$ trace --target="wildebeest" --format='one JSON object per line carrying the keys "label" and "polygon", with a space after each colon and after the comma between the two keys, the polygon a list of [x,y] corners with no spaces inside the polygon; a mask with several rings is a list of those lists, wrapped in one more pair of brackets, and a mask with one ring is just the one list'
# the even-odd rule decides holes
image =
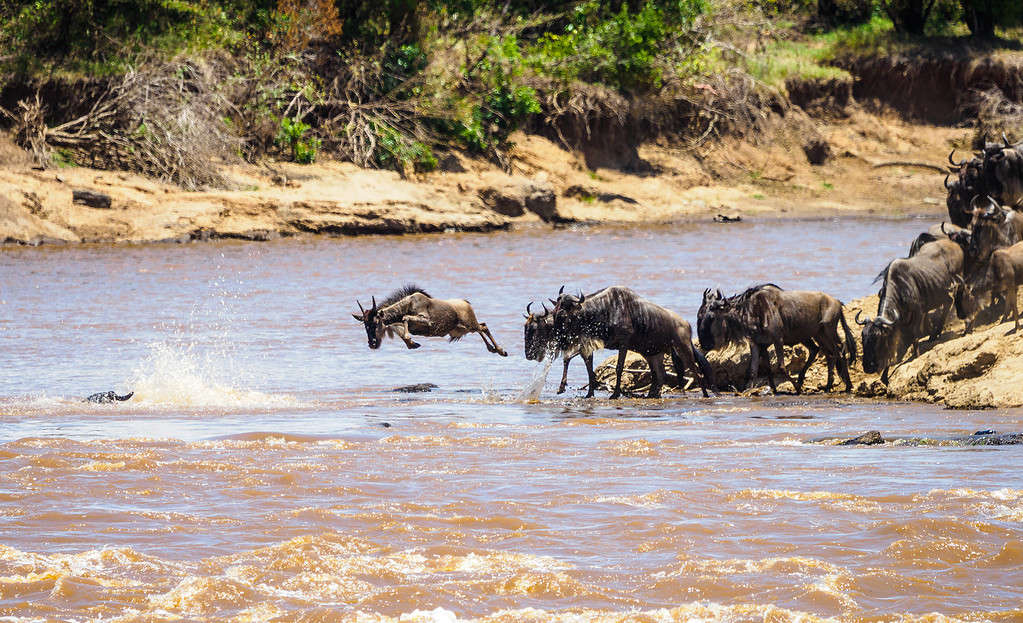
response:
{"label": "wildebeest", "polygon": [[883,279],[876,317],[862,322],[857,312],[856,322],[862,326],[863,368],[866,373],[882,372],[882,382],[887,383],[890,366],[901,360],[907,349],[912,348],[914,357],[919,353],[917,340],[926,335],[933,341],[941,334],[952,301],[950,289],[956,276],[963,274],[965,252],[959,243],[946,238],[925,244],[914,257],[894,259],[878,276]]}
{"label": "wildebeest", "polygon": [[106,391],[92,394],[85,398],[85,402],[100,403],[100,404],[111,403],[117,401],[127,401],[134,395],[134,391],[122,396],[113,391]]}
{"label": "wildebeest", "polygon": [[367,310],[357,301],[362,314],[352,314],[353,318],[364,324],[370,349],[378,349],[385,334],[397,334],[410,350],[419,348],[420,344],[412,340],[412,335],[431,337],[449,336],[449,341],[456,341],[469,333],[479,333],[488,351],[504,356],[508,354],[496,342],[485,323],[479,323],[469,301],[459,299],[443,300],[433,298],[421,288],[410,283],[394,292],[378,305],[373,296],[371,309]]}
{"label": "wildebeest", "polygon": [[[842,312],[843,304],[830,295],[814,291],[787,291],[773,284],[761,284],[750,288],[737,295],[726,298],[718,291],[705,290],[698,316],[697,328],[701,346],[708,350],[744,340],[748,342],[750,349],[750,367],[747,374],[746,387],[750,386],[758,370],[760,356],[768,363],[768,380],[773,393],[777,392],[767,346],[774,345],[780,371],[783,377],[791,382],[797,393],[801,393],[806,373],[819,352],[823,352],[828,368],[826,391],[832,388],[836,366],[848,392],[852,387],[847,365],[855,362],[856,352],[855,341]],[[790,379],[784,368],[783,345],[803,344],[810,353],[796,381]],[[844,349],[837,330],[840,322],[846,336]],[[848,357],[848,363],[843,356],[843,349]]]}
{"label": "wildebeest", "polygon": [[959,278],[953,288],[957,314],[966,324],[965,334],[972,331],[980,300],[983,294],[989,294],[992,306],[996,298],[1000,298],[1002,302],[1002,321],[1008,320],[1010,311],[1014,322],[1012,333],[1019,331],[1018,290],[1023,283],[1023,241],[1010,246],[997,249],[991,253],[986,272],[973,285]]}
{"label": "wildebeest", "polygon": [[949,160],[951,164],[950,173],[956,173],[955,181],[949,182],[949,175],[945,176],[944,184],[947,191],[946,204],[949,217],[953,224],[960,227],[967,227],[970,223],[972,214],[970,204],[973,199],[980,195],[993,193],[995,189],[987,187],[983,173],[984,165],[984,159],[982,154],[969,159],[957,162],[952,159],[954,151],[949,154]]}
{"label": "wildebeest", "polygon": [[943,222],[932,226],[925,232],[921,232],[912,243],[907,257],[911,257],[916,254],[923,245],[927,243],[946,238],[951,239],[963,245],[967,245],[969,241],[970,230],[955,225]]}
{"label": "wildebeest", "polygon": [[1023,214],[1002,208],[992,197],[985,197],[988,204],[986,208],[976,207],[976,197],[972,204],[972,215],[969,251],[970,260],[978,267],[985,267],[992,252],[998,248],[1011,246],[1023,240]]}
{"label": "wildebeest", "polygon": [[[648,397],[658,398],[665,379],[664,354],[670,355],[680,382],[684,371],[689,370],[697,380],[705,397],[709,395],[707,390],[714,385],[712,369],[706,359],[693,343],[691,327],[681,316],[661,306],[642,298],[628,287],[613,286],[588,296],[582,295],[559,294],[554,313],[554,329],[558,339],[577,342],[584,356],[603,348],[618,350],[615,386],[610,398],[620,398],[622,374],[627,353],[630,350],[644,356],[653,375]],[[594,395],[596,381],[592,376],[587,397]]]}
{"label": "wildebeest", "polygon": [[983,193],[996,197],[1001,204],[1015,209],[1019,208],[1023,209],[1023,144],[1012,145],[1003,133],[1003,144],[992,150],[985,150],[983,172],[986,185],[994,192]]}
{"label": "wildebeest", "polygon": [[[554,316],[544,305],[542,314],[535,314],[530,311],[532,303],[526,305],[524,332],[524,346],[526,359],[533,361],[541,361],[551,352],[559,350],[558,343],[554,331]],[[567,387],[567,376],[570,360],[577,356],[581,356],[585,364],[589,380],[593,382],[595,377],[592,362],[592,354],[582,355],[578,344],[565,343],[560,351],[563,359],[563,372],[557,393],[564,393]]]}

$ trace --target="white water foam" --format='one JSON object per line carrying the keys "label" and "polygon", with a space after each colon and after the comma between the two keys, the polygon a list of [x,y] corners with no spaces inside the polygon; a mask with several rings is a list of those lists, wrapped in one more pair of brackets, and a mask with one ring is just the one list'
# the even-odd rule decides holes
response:
{"label": "white water foam", "polygon": [[552,356],[546,359],[541,366],[536,367],[530,380],[520,393],[517,400],[521,402],[537,402],[539,398],[546,381],[547,376],[554,362],[554,357]]}
{"label": "white water foam", "polygon": [[195,351],[194,345],[180,346],[160,342],[149,345],[149,354],[136,367],[127,383],[129,390],[135,392],[130,403],[143,405],[208,408],[258,408],[286,406],[290,407],[301,406],[293,397],[286,395],[276,395],[233,387],[232,380],[223,378],[223,372],[236,369],[232,361],[220,361],[212,354],[201,355]]}

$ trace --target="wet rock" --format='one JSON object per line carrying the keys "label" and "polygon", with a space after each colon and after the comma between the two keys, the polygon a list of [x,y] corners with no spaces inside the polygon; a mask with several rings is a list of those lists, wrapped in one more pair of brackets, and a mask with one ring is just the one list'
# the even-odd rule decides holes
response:
{"label": "wet rock", "polygon": [[530,181],[507,184],[501,187],[488,187],[479,191],[479,195],[484,204],[500,214],[512,217],[523,216],[527,211],[534,213],[546,222],[561,223],[572,221],[558,212],[555,193],[547,184]]}
{"label": "wet rock", "polygon": [[803,150],[809,163],[813,165],[822,165],[832,156],[830,145],[824,140],[820,138],[812,138],[803,145]]}
{"label": "wet rock", "polygon": [[836,445],[846,446],[851,445],[874,445],[883,444],[885,440],[884,440],[879,431],[873,430],[875,431],[870,431],[856,437],[845,440]]}
{"label": "wet rock", "polygon": [[431,383],[419,383],[421,384],[416,384],[398,387],[391,390],[392,392],[411,393],[429,392],[438,388],[438,385]]}
{"label": "wet rock", "polygon": [[94,393],[85,398],[85,402],[100,403],[98,404],[112,403],[118,401],[127,401],[133,396],[133,392],[129,392],[128,394],[122,396],[118,395],[113,391]]}
{"label": "wet rock", "polygon": [[973,433],[973,436],[990,435],[996,434],[994,433],[996,432],[990,429],[985,429],[983,430],[979,430]]}
{"label": "wet rock", "polygon": [[467,171],[460,158],[456,154],[448,153],[440,158],[438,162],[438,169],[445,172],[461,173]]}
{"label": "wet rock", "polygon": [[84,189],[76,189],[72,191],[73,203],[80,204],[99,209],[110,209],[112,204],[111,196],[100,192]]}
{"label": "wet rock", "polygon": [[731,223],[740,222],[743,220],[741,215],[731,215],[719,214],[714,217],[714,222],[721,223]]}

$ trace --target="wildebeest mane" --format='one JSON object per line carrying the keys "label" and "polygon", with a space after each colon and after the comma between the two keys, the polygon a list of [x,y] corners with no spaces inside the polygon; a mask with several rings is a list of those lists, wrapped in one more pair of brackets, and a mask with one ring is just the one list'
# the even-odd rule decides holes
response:
{"label": "wildebeest mane", "polygon": [[430,295],[422,288],[412,283],[408,283],[387,296],[384,300],[378,303],[378,307],[382,308],[393,304],[410,295],[418,292],[430,297]]}

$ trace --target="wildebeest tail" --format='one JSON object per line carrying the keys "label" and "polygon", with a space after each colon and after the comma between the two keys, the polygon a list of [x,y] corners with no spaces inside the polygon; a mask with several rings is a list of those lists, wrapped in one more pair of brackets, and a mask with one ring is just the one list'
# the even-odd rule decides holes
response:
{"label": "wildebeest tail", "polygon": [[709,362],[706,358],[702,351],[693,344],[692,347],[695,359],[707,385],[711,390],[715,390],[717,386],[714,378],[714,374]]}
{"label": "wildebeest tail", "polygon": [[848,325],[842,310],[844,306],[840,306],[839,319],[845,335],[845,347],[847,351],[849,365],[854,364],[857,356],[857,349],[853,334]]}

